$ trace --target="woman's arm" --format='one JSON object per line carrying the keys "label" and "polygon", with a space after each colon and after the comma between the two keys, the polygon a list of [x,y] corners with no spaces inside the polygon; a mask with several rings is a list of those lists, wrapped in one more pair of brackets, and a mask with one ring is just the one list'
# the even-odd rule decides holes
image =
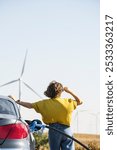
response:
{"label": "woman's arm", "polygon": [[14,96],[10,95],[8,97],[14,100],[15,100],[16,103],[24,107],[31,109],[32,107],[32,103],[27,102],[23,102],[19,100],[16,100],[16,98]]}
{"label": "woman's arm", "polygon": [[64,91],[72,95],[77,102],[78,105],[81,105],[83,102],[72,92],[67,88],[69,87],[64,87]]}
{"label": "woman's arm", "polygon": [[16,103],[24,107],[31,109],[32,107],[32,103],[20,101],[21,100],[17,100]]}

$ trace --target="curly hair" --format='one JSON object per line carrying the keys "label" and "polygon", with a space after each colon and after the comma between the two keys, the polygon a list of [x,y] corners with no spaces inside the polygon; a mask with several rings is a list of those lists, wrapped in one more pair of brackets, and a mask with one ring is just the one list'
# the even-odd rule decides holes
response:
{"label": "curly hair", "polygon": [[54,81],[52,81],[47,88],[48,89],[44,92],[44,96],[45,95],[50,98],[55,98],[62,93],[63,89],[63,87],[61,83]]}

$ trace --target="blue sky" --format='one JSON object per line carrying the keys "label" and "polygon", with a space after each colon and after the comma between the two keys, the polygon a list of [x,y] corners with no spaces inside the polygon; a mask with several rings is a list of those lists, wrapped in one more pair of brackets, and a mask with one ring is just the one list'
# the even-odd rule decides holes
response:
{"label": "blue sky", "polygon": [[[95,117],[91,117],[90,112],[96,114],[100,110],[99,103],[99,80],[99,48],[100,50],[99,41],[100,41],[99,36],[100,32],[99,31],[99,0],[49,0],[51,1],[43,0],[22,0],[18,1],[12,0],[1,0],[0,3],[0,66],[1,70],[0,79],[0,85],[10,81],[18,78],[20,75],[26,49],[28,49],[27,61],[26,62],[25,71],[23,75],[23,80],[27,83],[33,88],[44,98],[43,92],[46,88],[49,82],[53,80],[56,80],[60,82],[65,86],[67,86],[79,96],[84,101],[83,105],[78,107],[78,110],[89,110],[88,112],[79,112],[79,128],[80,132],[86,132],[95,133]],[[12,94],[18,96],[18,84],[14,83],[14,84],[4,87],[0,88],[0,95],[7,95]],[[22,97],[24,100],[34,102],[39,98],[22,85]],[[32,111],[27,111],[27,109],[21,109],[24,118],[32,118],[37,117],[36,113]],[[64,97],[69,97],[69,94],[63,94]],[[87,128],[82,125],[87,122]],[[24,113],[25,110],[28,113]]]}

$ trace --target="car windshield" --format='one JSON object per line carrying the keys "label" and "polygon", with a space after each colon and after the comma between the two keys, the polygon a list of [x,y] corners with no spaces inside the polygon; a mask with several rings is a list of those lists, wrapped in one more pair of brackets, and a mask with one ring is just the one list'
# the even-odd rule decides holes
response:
{"label": "car windshield", "polygon": [[15,108],[13,103],[9,101],[4,99],[0,99],[0,114],[7,114],[12,115],[16,115]]}

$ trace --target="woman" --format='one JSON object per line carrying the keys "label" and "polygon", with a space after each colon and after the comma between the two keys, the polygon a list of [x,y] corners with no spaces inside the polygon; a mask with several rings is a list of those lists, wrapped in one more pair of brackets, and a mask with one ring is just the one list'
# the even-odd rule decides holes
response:
{"label": "woman", "polygon": [[[36,112],[41,114],[42,115],[42,119],[44,123],[49,125],[50,126],[60,130],[65,133],[71,136],[73,136],[73,135],[70,128],[71,119],[73,110],[76,109],[77,105],[83,104],[82,103],[82,101],[72,92],[66,87],[63,87],[61,83],[54,81],[52,81],[47,88],[47,89],[44,93],[48,98],[49,99],[44,99],[40,101],[38,101],[34,103],[22,102],[24,101],[17,100],[16,103],[30,109],[33,108]],[[75,149],[74,146],[73,140],[72,140],[57,132],[53,130],[49,130],[49,140],[50,150],[73,150]],[[72,97],[73,95],[74,100],[70,98],[61,98],[62,91],[63,92],[69,93]],[[10,97],[14,99],[11,95]]]}

